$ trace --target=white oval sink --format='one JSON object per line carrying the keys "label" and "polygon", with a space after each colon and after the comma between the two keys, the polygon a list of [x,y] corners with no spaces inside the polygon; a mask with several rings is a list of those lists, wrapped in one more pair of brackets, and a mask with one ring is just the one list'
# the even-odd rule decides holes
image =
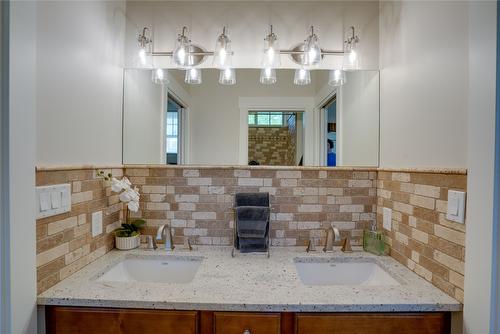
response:
{"label": "white oval sink", "polygon": [[139,258],[128,258],[116,264],[107,271],[96,280],[105,281],[134,282],[182,283],[188,283],[192,281],[202,261],[201,257],[164,256],[166,257]]}
{"label": "white oval sink", "polygon": [[401,285],[393,278],[383,269],[375,263],[371,262],[331,262],[319,261],[315,262],[308,259],[295,259],[294,262],[301,281],[306,285],[353,285],[376,286],[380,286]]}

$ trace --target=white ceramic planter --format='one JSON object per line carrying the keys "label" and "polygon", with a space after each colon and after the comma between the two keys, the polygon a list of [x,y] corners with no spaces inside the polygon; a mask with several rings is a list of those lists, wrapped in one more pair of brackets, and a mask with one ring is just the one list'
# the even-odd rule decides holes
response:
{"label": "white ceramic planter", "polygon": [[122,250],[130,250],[139,247],[140,243],[140,235],[136,235],[138,236],[126,237],[119,237],[115,236],[115,245],[117,249]]}

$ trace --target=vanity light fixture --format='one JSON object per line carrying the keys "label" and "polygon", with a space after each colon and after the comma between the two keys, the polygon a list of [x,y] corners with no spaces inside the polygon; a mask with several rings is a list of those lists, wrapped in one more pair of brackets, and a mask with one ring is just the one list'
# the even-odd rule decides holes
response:
{"label": "vanity light fixture", "polygon": [[152,70],[152,79],[153,83],[158,84],[168,84],[169,82],[169,81],[166,74],[167,72],[167,71],[161,68],[157,68],[157,69]]}
{"label": "vanity light fixture", "polygon": [[345,45],[345,53],[343,59],[343,70],[357,70],[359,67],[359,58],[357,45],[359,42],[359,37],[355,33],[355,29],[352,25],[349,29],[351,30],[351,36],[344,41]]}
{"label": "vanity light fixture", "polygon": [[223,27],[222,33],[218,37],[216,41],[213,63],[214,67],[220,69],[224,69],[228,68],[232,66],[232,56],[233,54],[231,50],[231,42],[226,33],[226,27]]}
{"label": "vanity light fixture", "polygon": [[235,70],[232,68],[227,68],[225,69],[221,69],[219,75],[219,83],[223,85],[232,85],[236,84],[236,77]]}
{"label": "vanity light fixture", "polygon": [[190,84],[201,84],[202,82],[202,77],[201,70],[198,68],[196,68],[192,67],[194,68],[189,68],[186,70],[185,77],[185,83]]}
{"label": "vanity light fixture", "polygon": [[295,70],[294,80],[294,84],[297,85],[307,85],[311,83],[311,77],[310,70],[304,68],[300,68]]}
{"label": "vanity light fixture", "polygon": [[273,68],[267,67],[269,68],[265,68],[261,69],[260,78],[260,83],[263,84],[269,85],[271,84],[275,84],[277,81],[276,70]]}
{"label": "vanity light fixture", "polygon": [[148,60],[151,49],[152,40],[147,34],[150,28],[144,27],[141,33],[139,33],[138,37],[139,49],[138,54],[140,65],[144,67],[148,65]]}
{"label": "vanity light fixture", "polygon": [[264,52],[262,60],[262,68],[276,68],[281,66],[280,50],[279,45],[278,39],[276,35],[273,31],[273,25],[270,25],[270,31],[264,40]]}
{"label": "vanity light fixture", "polygon": [[337,69],[335,70],[331,70],[329,73],[329,79],[328,84],[335,87],[341,86],[345,84],[346,82],[346,72],[343,70]]}
{"label": "vanity light fixture", "polygon": [[314,31],[314,27],[312,25],[310,28],[310,34],[304,42],[304,59],[305,65],[311,66],[316,65],[321,61],[322,57],[322,51],[319,44],[319,40],[317,36]]}

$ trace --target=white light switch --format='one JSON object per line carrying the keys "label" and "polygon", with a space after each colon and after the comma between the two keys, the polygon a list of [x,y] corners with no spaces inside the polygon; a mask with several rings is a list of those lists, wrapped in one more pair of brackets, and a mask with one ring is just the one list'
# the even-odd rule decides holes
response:
{"label": "white light switch", "polygon": [[61,193],[59,190],[55,190],[50,193],[51,201],[51,205],[52,209],[57,209],[61,207]]}
{"label": "white light switch", "polygon": [[36,187],[37,201],[37,219],[52,216],[71,211],[71,184],[58,184],[55,185]]}
{"label": "white light switch", "polygon": [[41,193],[39,197],[39,201],[40,211],[47,211],[47,210],[51,209],[51,204],[50,193],[46,192],[42,193]]}
{"label": "white light switch", "polygon": [[92,213],[92,237],[94,237],[103,233],[102,218],[102,211],[100,211]]}
{"label": "white light switch", "polygon": [[448,190],[448,196],[447,213],[446,218],[449,220],[460,223],[465,223],[465,192],[460,191]]}
{"label": "white light switch", "polygon": [[392,227],[392,209],[384,207],[383,210],[383,228],[387,230],[391,231]]}

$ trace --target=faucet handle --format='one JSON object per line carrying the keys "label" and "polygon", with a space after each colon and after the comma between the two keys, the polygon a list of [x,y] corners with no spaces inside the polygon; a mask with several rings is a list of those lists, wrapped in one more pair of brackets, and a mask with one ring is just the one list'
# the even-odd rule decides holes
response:
{"label": "faucet handle", "polygon": [[156,239],[152,237],[154,236],[148,235],[146,236],[147,244],[147,249],[157,250],[157,245],[155,240]]}
{"label": "faucet handle", "polygon": [[343,243],[341,249],[343,252],[348,253],[352,252],[352,248],[351,246],[350,239],[351,238],[347,237],[345,239],[344,237]]}

